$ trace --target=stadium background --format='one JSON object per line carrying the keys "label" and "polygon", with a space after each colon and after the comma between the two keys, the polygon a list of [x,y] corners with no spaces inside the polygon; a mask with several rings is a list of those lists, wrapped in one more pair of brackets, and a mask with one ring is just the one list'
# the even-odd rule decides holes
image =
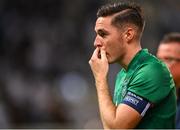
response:
{"label": "stadium background", "polygon": [[[93,40],[95,36],[94,29],[94,25],[96,18],[96,11],[99,6],[107,2],[104,0],[0,0],[0,128],[102,128],[99,115],[96,92],[91,71],[88,64],[88,61],[93,51]],[[151,53],[155,54],[159,41],[165,33],[176,31],[180,31],[180,0],[135,0],[142,5],[145,12],[146,26],[142,41],[142,46],[149,49]],[[114,80],[115,76],[120,68],[118,65],[110,65],[109,80],[112,92],[113,90]]]}

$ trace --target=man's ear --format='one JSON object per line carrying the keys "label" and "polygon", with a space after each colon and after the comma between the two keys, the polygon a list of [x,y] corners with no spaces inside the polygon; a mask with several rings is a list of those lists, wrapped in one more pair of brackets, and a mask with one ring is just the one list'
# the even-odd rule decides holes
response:
{"label": "man's ear", "polygon": [[135,30],[134,29],[129,27],[129,28],[126,29],[124,37],[127,43],[129,43],[131,40],[132,42],[132,40],[135,36]]}

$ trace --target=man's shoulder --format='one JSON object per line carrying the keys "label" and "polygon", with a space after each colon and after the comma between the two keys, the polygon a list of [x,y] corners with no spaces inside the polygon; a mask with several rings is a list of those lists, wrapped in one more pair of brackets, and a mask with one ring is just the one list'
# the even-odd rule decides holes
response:
{"label": "man's shoulder", "polygon": [[148,83],[150,83],[154,82],[155,83],[159,83],[161,84],[163,82],[168,82],[170,81],[171,83],[172,77],[169,70],[165,64],[154,56],[152,55],[148,55],[144,61],[144,62],[140,63],[138,68],[135,72],[133,76],[134,81],[152,81]]}
{"label": "man's shoulder", "polygon": [[144,56],[144,62],[142,62],[142,64],[145,63],[160,64],[162,64],[162,62],[154,55],[150,53],[146,53]]}
{"label": "man's shoulder", "polygon": [[[163,68],[167,69],[166,65],[161,61],[154,55],[150,53],[145,49],[144,50],[143,48],[142,53],[139,54],[140,56],[134,60],[134,64],[135,65],[131,66],[131,69],[134,71],[138,71],[143,69],[147,70],[146,69],[148,70],[149,69],[153,71],[158,71],[156,70],[160,71],[165,69]],[[157,68],[159,69],[156,69]]]}
{"label": "man's shoulder", "polygon": [[153,71],[154,73],[156,72],[161,73],[161,72],[165,73],[169,73],[168,67],[166,66],[164,62],[163,62],[153,55],[149,53],[144,60],[144,61],[139,64],[139,69],[137,71],[143,70],[143,72],[148,72],[148,74],[151,70],[151,74]]}

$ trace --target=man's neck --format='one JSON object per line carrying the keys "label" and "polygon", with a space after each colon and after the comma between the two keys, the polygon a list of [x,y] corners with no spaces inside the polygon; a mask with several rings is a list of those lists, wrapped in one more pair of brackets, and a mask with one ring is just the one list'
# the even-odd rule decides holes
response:
{"label": "man's neck", "polygon": [[138,47],[131,48],[128,50],[127,51],[127,52],[122,61],[120,64],[126,71],[128,67],[128,66],[137,53],[142,49],[141,46],[136,46]]}

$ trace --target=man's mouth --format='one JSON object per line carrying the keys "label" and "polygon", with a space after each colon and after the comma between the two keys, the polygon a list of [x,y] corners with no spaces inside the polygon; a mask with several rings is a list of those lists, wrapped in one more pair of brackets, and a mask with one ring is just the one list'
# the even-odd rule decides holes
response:
{"label": "man's mouth", "polygon": [[98,53],[98,58],[101,58],[101,54],[100,49]]}
{"label": "man's mouth", "polygon": [[[101,58],[101,54],[100,49],[98,53],[98,58]],[[106,57],[109,55],[106,51]]]}

